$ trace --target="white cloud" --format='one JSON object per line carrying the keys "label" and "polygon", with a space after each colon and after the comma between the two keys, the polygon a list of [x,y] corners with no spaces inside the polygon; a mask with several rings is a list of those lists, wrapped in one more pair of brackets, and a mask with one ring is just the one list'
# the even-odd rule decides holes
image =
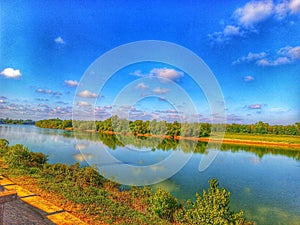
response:
{"label": "white cloud", "polygon": [[285,18],[289,12],[289,10],[290,10],[288,5],[288,1],[284,1],[279,3],[274,7],[275,11],[275,15],[277,19],[281,20]]}
{"label": "white cloud", "polygon": [[141,70],[137,70],[129,74],[131,75],[139,77],[143,77],[147,76],[147,74],[143,74]]}
{"label": "white cloud", "polygon": [[289,9],[290,7],[291,12],[297,14],[295,13],[300,13],[300,0],[291,0],[289,4]]}
{"label": "white cloud", "polygon": [[250,62],[257,61],[257,60],[265,58],[267,55],[267,53],[266,52],[256,53],[249,52],[247,56],[244,56],[232,62],[234,63],[232,63],[233,65],[240,64],[246,62]]}
{"label": "white cloud", "polygon": [[262,66],[270,66],[271,64],[272,63],[268,60],[265,59],[261,59],[257,61],[256,64]]}
{"label": "white cloud", "polygon": [[0,103],[5,103],[5,100],[1,99],[0,98]]}
{"label": "white cloud", "polygon": [[54,91],[47,89],[43,89],[39,88],[35,90],[37,91],[35,92],[46,94],[52,94],[53,92]]}
{"label": "white cloud", "polygon": [[252,81],[256,79],[252,76],[245,76],[244,79],[245,82],[251,82]]}
{"label": "white cloud", "polygon": [[21,74],[20,70],[16,69],[16,70],[12,68],[5,68],[0,74],[7,78],[18,78],[22,75]]}
{"label": "white cloud", "polygon": [[289,64],[293,64],[299,61],[300,59],[300,46],[293,47],[289,46],[287,46],[280,49],[275,53],[271,54],[272,53],[266,54],[265,52],[259,53],[251,53],[251,52],[246,56],[244,56],[236,60],[232,63],[234,65],[244,63],[249,63],[253,62],[258,65],[261,66],[277,66]]}
{"label": "white cloud", "polygon": [[78,86],[79,85],[78,81],[74,80],[65,80],[64,82],[67,86],[72,87]]}
{"label": "white cloud", "polygon": [[251,104],[253,105],[248,105],[248,109],[261,109],[262,107],[262,105],[260,104]]}
{"label": "white cloud", "polygon": [[150,87],[149,86],[143,83],[143,82],[141,83],[140,83],[134,88],[142,90],[146,90]]}
{"label": "white cloud", "polygon": [[65,41],[61,38],[63,37],[58,36],[60,37],[55,38],[54,41],[55,43],[60,44],[65,44]]}
{"label": "white cloud", "polygon": [[95,93],[93,93],[87,90],[83,90],[85,91],[82,91],[76,95],[84,98],[96,98],[99,96]]}
{"label": "white cloud", "polygon": [[287,57],[288,57],[293,61],[299,60],[300,58],[300,46],[295,46],[297,47],[292,47],[288,48],[287,52],[286,53]]}
{"label": "white cloud", "polygon": [[276,58],[278,59],[271,61],[273,60],[262,59],[256,62],[257,65],[262,66],[277,66],[286,64],[290,63],[289,59],[285,57],[279,57],[281,58]]}
{"label": "white cloud", "polygon": [[142,73],[142,71],[141,70],[137,70],[129,74],[131,75],[139,77],[155,77],[163,79],[171,80],[176,81],[180,80],[178,79],[184,76],[184,73],[180,71],[174,70],[176,69],[166,68],[154,68],[148,73]]}
{"label": "white cloud", "polygon": [[112,106],[111,105],[107,105],[103,107],[106,109],[112,109]]}
{"label": "white cloud", "polygon": [[174,114],[175,113],[181,113],[176,110],[172,109],[167,109],[169,110],[158,110],[155,112],[162,113],[170,113]]}
{"label": "white cloud", "polygon": [[36,119],[56,118],[68,119],[72,117],[72,107],[69,106],[65,107],[55,107],[53,108],[45,104],[39,105],[30,102],[29,104],[21,104],[17,103],[5,104],[0,104],[0,109],[3,114],[11,115],[15,118],[25,119],[29,119],[33,117],[36,121]]}
{"label": "white cloud", "polygon": [[80,106],[90,106],[90,104],[88,102],[84,101],[78,101],[77,105]]}
{"label": "white cloud", "polygon": [[253,1],[249,2],[243,7],[236,9],[233,14],[236,19],[237,19],[238,23],[246,27],[252,26],[266,19],[272,15],[274,11],[273,10],[274,7],[273,2],[268,0],[269,1]]}
{"label": "white cloud", "polygon": [[154,89],[153,92],[153,93],[158,94],[164,94],[170,91],[168,90],[170,89],[167,89],[158,87]]}
{"label": "white cloud", "polygon": [[241,34],[240,29],[241,28],[236,26],[230,25],[228,25],[224,28],[223,33],[226,36],[240,36]]}
{"label": "white cloud", "polygon": [[176,69],[162,68],[155,68],[150,71],[150,75],[155,76],[157,76],[159,78],[173,80],[177,80],[184,75],[183,72],[175,70]]}
{"label": "white cloud", "polygon": [[300,0],[292,0],[290,1],[286,0],[282,0],[275,3],[271,0],[255,0],[248,2],[243,6],[235,10],[232,15],[230,21],[231,25],[227,25],[224,21],[222,25],[226,27],[221,31],[210,34],[208,36],[213,43],[225,43],[237,36],[244,37],[252,33],[258,33],[259,29],[258,24],[264,21],[274,19],[278,20],[282,20],[288,16],[292,14],[300,14]]}
{"label": "white cloud", "polygon": [[216,43],[222,43],[226,42],[230,40],[234,37],[240,37],[244,36],[244,35],[246,31],[243,29],[240,28],[242,27],[232,25],[228,25],[222,30],[224,31],[219,32],[215,32],[212,34],[210,34],[208,35],[209,39]]}
{"label": "white cloud", "polygon": [[289,111],[289,109],[285,109],[278,107],[274,108],[271,108],[270,110],[271,112],[280,113],[285,113]]}

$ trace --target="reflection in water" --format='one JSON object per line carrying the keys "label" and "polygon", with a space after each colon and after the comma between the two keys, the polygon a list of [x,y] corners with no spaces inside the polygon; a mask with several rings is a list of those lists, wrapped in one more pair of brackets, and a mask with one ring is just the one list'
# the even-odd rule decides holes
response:
{"label": "reflection in water", "polygon": [[80,151],[86,149],[88,146],[88,144],[84,143],[78,143],[74,145],[74,148]]}
{"label": "reflection in water", "polygon": [[180,191],[180,186],[173,181],[169,180],[165,180],[165,181],[155,184],[152,186],[154,190],[156,190],[160,188],[165,190],[171,193],[175,193]]}
{"label": "reflection in water", "polygon": [[299,225],[300,217],[292,214],[285,210],[282,210],[282,208],[262,205],[263,206],[256,207],[258,208],[254,211],[252,215],[250,215],[254,220],[259,221],[261,221],[257,224],[270,224],[270,217],[275,222],[271,224],[282,224],[295,225]]}
{"label": "reflection in water", "polygon": [[94,157],[93,156],[92,154],[87,154],[81,153],[83,154],[77,154],[73,155],[74,159],[76,159],[76,161],[81,162],[90,160]]}
{"label": "reflection in water", "polygon": [[[207,143],[199,142],[190,161],[185,165],[183,169],[171,178],[152,187],[157,188],[161,187],[173,193],[179,198],[193,198],[196,192],[201,192],[203,188],[208,188],[207,180],[215,176],[219,179],[221,186],[225,186],[231,193],[231,205],[234,210],[244,208],[248,219],[256,220],[258,224],[297,224],[300,219],[300,155],[299,151],[268,147],[243,146],[223,144],[216,159],[207,170],[201,173],[197,169],[202,156],[206,151]],[[149,137],[145,139],[128,136],[122,136],[121,141],[118,136],[99,133],[82,133],[76,134],[77,141],[72,131],[43,129],[32,126],[8,125],[0,125],[0,137],[9,140],[10,144],[20,143],[27,146],[34,151],[40,151],[48,155],[50,163],[63,163],[72,164],[79,161],[81,165],[87,165],[85,159],[96,164],[101,162],[101,151],[107,151],[112,155],[120,160],[119,164],[140,165],[151,165],[169,156],[172,151],[179,151],[183,153],[191,152],[192,144],[187,140],[181,141],[170,139],[160,139]],[[151,167],[155,173],[159,174],[166,169],[158,166]],[[108,161],[102,160],[104,166],[115,166]],[[143,171],[138,168],[134,172],[138,177]]]}
{"label": "reflection in water", "polygon": [[[132,146],[137,149],[141,149],[148,148],[153,151],[158,150],[166,151],[173,150],[180,150],[184,152],[189,152],[193,151],[195,153],[206,153],[207,143],[205,142],[198,142],[196,148],[193,148],[193,142],[188,140],[182,140],[179,147],[179,140],[169,139],[161,139],[153,137],[149,137],[146,139],[139,139],[134,136],[122,136],[123,143],[120,141],[119,136],[111,134],[99,133],[92,133],[82,132],[75,138],[79,139],[88,140],[98,142],[96,141],[100,141],[111,149],[115,150],[116,148],[121,147],[125,147],[124,143],[132,143],[127,147],[132,148]],[[222,144],[221,148],[217,148],[218,144],[213,144],[212,142],[212,147],[217,150],[226,151],[236,152],[241,151],[249,152],[253,153],[260,158],[263,158],[264,155],[272,154],[273,155],[283,155],[295,159],[300,160],[300,152],[294,150],[282,149],[278,147],[272,147],[260,146],[262,147],[254,146],[249,146],[226,144]],[[158,142],[159,144],[155,146]]]}

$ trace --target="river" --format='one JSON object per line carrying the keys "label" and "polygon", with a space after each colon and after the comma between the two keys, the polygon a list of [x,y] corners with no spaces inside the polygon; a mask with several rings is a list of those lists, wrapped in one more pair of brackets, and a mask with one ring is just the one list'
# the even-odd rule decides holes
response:
{"label": "river", "polygon": [[[113,156],[125,163],[145,166],[167,157],[175,151],[179,151],[183,154],[192,154],[190,159],[181,170],[165,181],[152,185],[153,188],[164,188],[180,199],[194,198],[196,192],[201,193],[203,188],[208,188],[208,180],[214,177],[219,179],[220,186],[226,187],[231,193],[231,200],[230,205],[233,210],[243,209],[248,219],[253,220],[260,224],[299,224],[300,218],[300,153],[297,151],[282,149],[247,146],[226,145],[214,150],[218,153],[216,158],[206,170],[200,172],[198,168],[201,160],[207,153],[206,144],[202,143],[191,153],[187,153],[185,149],[179,147],[178,142],[170,140],[154,139],[143,140],[131,139],[127,137],[124,145],[116,136],[93,133],[81,133],[76,135],[71,131],[44,129],[29,125],[0,125],[0,137],[8,140],[11,145],[19,143],[28,146],[31,150],[47,154],[50,163],[62,163],[71,164],[78,162],[82,165],[97,164],[97,154],[102,151],[107,151]],[[128,155],[128,148],[133,149]],[[153,144],[160,147],[153,148]],[[143,151],[143,155],[136,153]]]}

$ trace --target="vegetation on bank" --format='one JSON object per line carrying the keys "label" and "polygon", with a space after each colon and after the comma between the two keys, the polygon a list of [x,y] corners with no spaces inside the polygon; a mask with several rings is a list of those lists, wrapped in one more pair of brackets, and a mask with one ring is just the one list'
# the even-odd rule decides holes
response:
{"label": "vegetation on bank", "polygon": [[300,135],[300,122],[290,125],[270,125],[261,121],[254,124],[220,124],[198,123],[188,123],[186,122],[180,123],[176,121],[172,123],[164,121],[156,121],[158,120],[146,121],[138,120],[134,121],[130,121],[113,116],[103,121],[76,121],[55,119],[41,120],[36,122],[35,125],[42,128],[67,129],[91,130],[92,131],[108,132],[131,133],[135,135],[145,134],[160,135],[165,135],[171,137],[181,136],[186,137],[208,137],[212,131],[214,132],[225,131],[226,133],[243,134],[259,134],[263,135],[267,134],[280,135]]}
{"label": "vegetation on bank", "polygon": [[[182,152],[189,153],[193,152],[195,153],[206,154],[208,142],[199,142],[195,143],[194,141],[186,140],[182,140],[172,139],[168,138],[160,139],[153,137],[149,137],[146,139],[142,137],[140,138],[136,138],[132,136],[128,136],[124,135],[118,137],[118,136],[114,134],[96,133],[83,132],[76,136],[77,139],[80,140],[100,141],[111,149],[115,149],[119,147],[124,147],[126,143],[129,143],[137,149],[142,149],[147,148],[153,151],[159,150],[162,151],[170,151],[168,150],[178,151],[178,147]],[[261,158],[265,155],[269,154],[278,155],[284,155],[295,159],[300,161],[300,153],[299,149],[294,150],[290,147],[286,148],[287,149],[267,146],[235,145],[237,144],[225,144],[211,143],[211,147],[214,149],[217,149],[221,151],[227,151],[236,152],[240,151],[251,152]],[[74,134],[70,132],[66,132],[62,134],[65,137],[74,137]],[[288,136],[288,138],[298,138],[293,136]],[[297,139],[297,143],[300,143],[300,139]],[[294,139],[290,140],[296,142]]]}
{"label": "vegetation on bank", "polygon": [[146,187],[132,187],[128,190],[117,183],[113,183],[107,180],[98,174],[94,168],[90,167],[80,167],[78,163],[70,166],[62,164],[51,164],[47,163],[47,158],[44,154],[32,152],[28,148],[18,144],[10,147],[8,141],[4,139],[0,139],[0,157],[7,166],[6,168],[0,168],[0,172],[7,176],[22,176],[35,179],[41,188],[48,191],[56,194],[62,197],[61,201],[71,201],[78,209],[78,213],[84,215],[91,224],[97,224],[100,220],[110,224],[225,224],[254,224],[245,220],[243,211],[236,213],[230,210],[229,206],[230,194],[225,188],[220,188],[217,180],[213,179],[209,181],[210,186],[208,190],[204,190],[202,194],[196,194],[196,201],[180,201],[165,190],[160,189],[155,192]]}
{"label": "vegetation on bank", "polygon": [[233,140],[246,140],[260,142],[264,142],[283,143],[296,144],[300,144],[300,140],[299,135],[288,135],[268,134],[248,134],[232,133],[226,132],[228,133],[225,133],[224,139]]}
{"label": "vegetation on bank", "polygon": [[27,120],[18,119],[0,118],[0,124],[19,124],[30,125],[34,125],[35,123],[35,121],[27,119]]}

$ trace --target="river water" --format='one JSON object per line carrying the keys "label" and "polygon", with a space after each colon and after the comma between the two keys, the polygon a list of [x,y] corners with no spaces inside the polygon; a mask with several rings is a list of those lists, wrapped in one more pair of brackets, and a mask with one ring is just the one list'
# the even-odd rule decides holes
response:
{"label": "river water", "polygon": [[[190,159],[183,168],[173,176],[162,182],[152,185],[153,188],[164,188],[180,199],[194,198],[196,192],[201,193],[203,188],[207,188],[209,178],[218,178],[220,185],[226,187],[231,193],[231,208],[236,211],[240,209],[244,210],[247,218],[255,221],[259,224],[300,224],[300,153],[292,150],[246,146],[223,145],[217,149],[217,156],[210,166],[205,171],[199,172],[199,163],[207,152],[205,143],[200,144],[193,153],[189,153],[174,140],[167,140],[157,139],[139,140],[127,138],[121,141],[115,136],[95,133],[85,133],[77,134],[75,139],[74,133],[70,131],[43,129],[28,125],[0,125],[0,137],[8,140],[11,145],[19,143],[28,146],[31,150],[47,154],[50,163],[62,163],[71,164],[78,162],[82,165],[97,164],[97,155],[102,151],[106,151],[123,162],[143,166],[155,163],[156,161],[169,156],[175,151],[179,151],[183,154],[192,154]],[[143,151],[142,155],[136,153]],[[129,152],[128,149],[135,149]]]}

